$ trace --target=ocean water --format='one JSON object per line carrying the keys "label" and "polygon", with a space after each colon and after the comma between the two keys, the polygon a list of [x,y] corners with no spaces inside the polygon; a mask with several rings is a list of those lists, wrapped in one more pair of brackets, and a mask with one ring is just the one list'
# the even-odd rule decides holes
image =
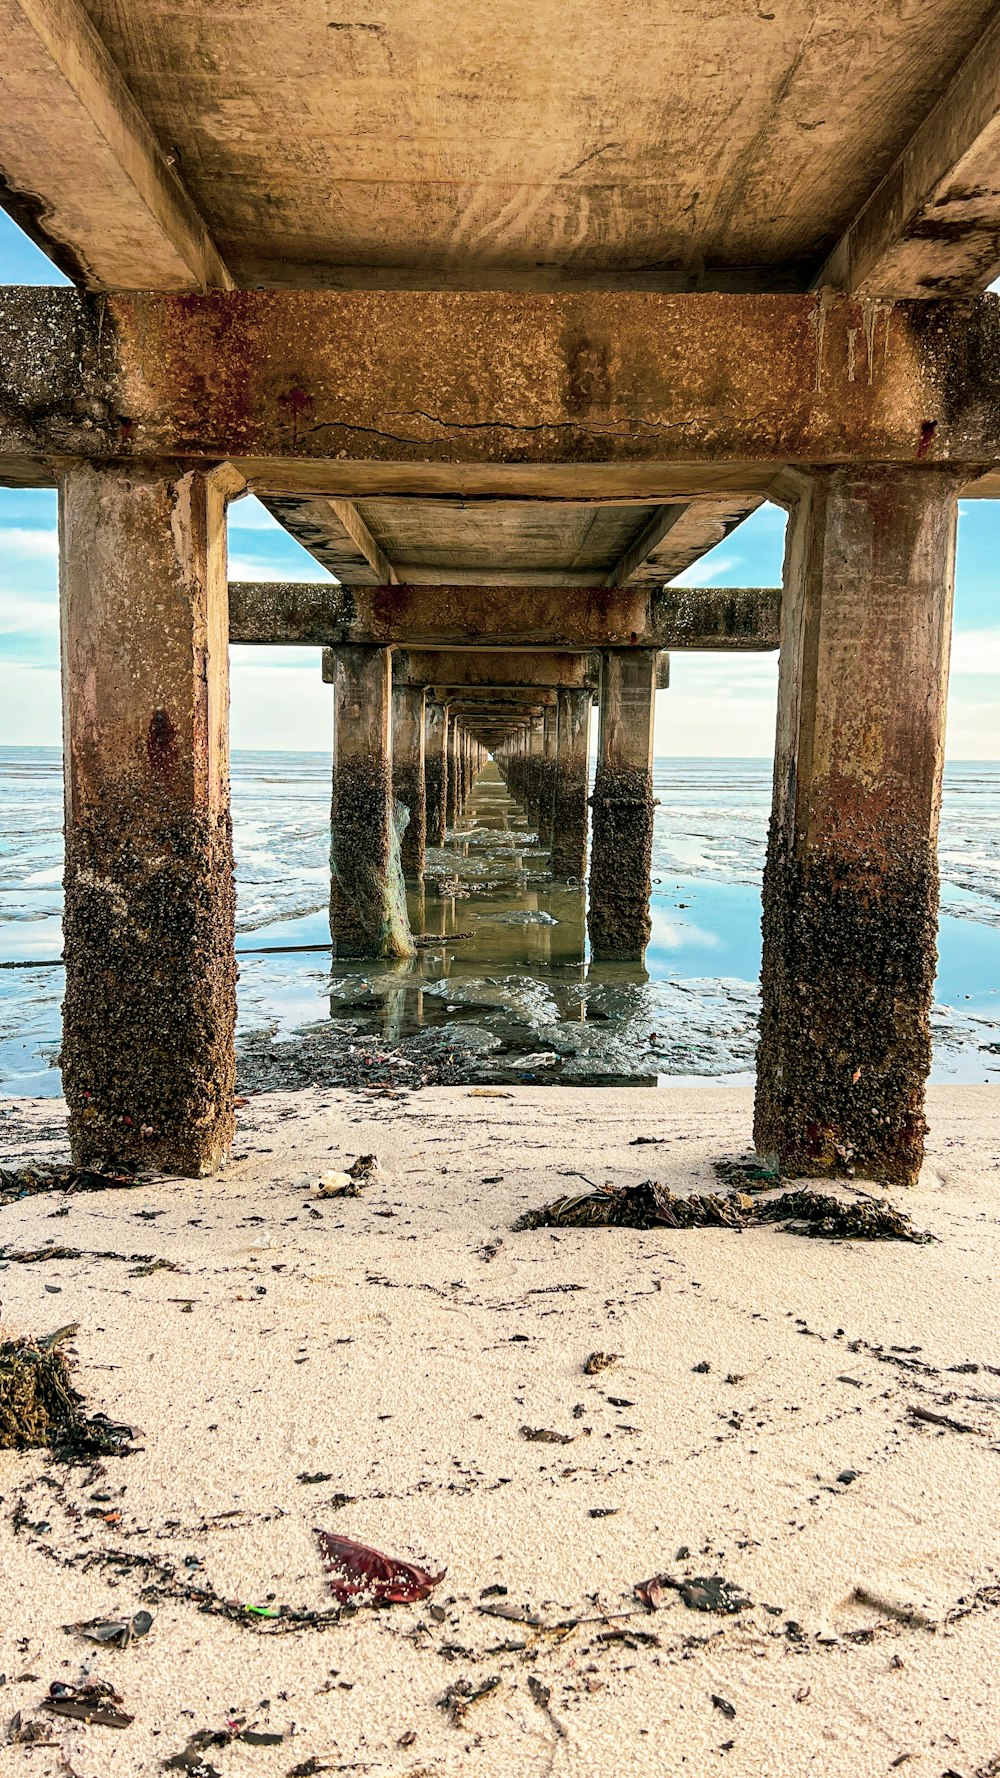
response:
{"label": "ocean water", "polygon": [[[431,853],[424,892],[410,894],[411,925],[424,939],[413,963],[365,965],[331,958],[327,917],[330,760],[323,753],[244,753],[233,759],[233,804],[238,893],[239,1044],[249,1084],[279,1084],[283,1057],[305,1078],[311,1056],[367,1047],[399,1054],[406,1068],[445,1050],[463,1060],[469,1079],[675,1082],[752,1080],[760,943],[760,889],[770,798],[769,761],[657,759],[652,939],[643,968],[591,965],[586,952],[584,891],[548,881],[545,853],[492,769],[484,773],[448,846]],[[0,1092],[36,1094],[58,1093],[62,848],[61,763],[58,749],[5,749],[0,760]],[[947,767],[941,836],[942,908],[934,1015],[934,1079],[958,1081],[1000,1080],[1000,764],[957,764]]]}

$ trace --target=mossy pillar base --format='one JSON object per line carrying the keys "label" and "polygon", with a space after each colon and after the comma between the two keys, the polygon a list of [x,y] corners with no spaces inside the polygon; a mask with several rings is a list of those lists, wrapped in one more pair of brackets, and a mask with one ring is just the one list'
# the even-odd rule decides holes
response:
{"label": "mossy pillar base", "polygon": [[656,655],[653,650],[611,650],[602,657],[599,756],[593,800],[592,854],[589,885],[588,926],[592,957],[597,961],[642,961],[650,933],[651,862],[653,826],[652,749]]}
{"label": "mossy pillar base", "polygon": [[403,958],[415,954],[408,922],[400,849],[401,812],[394,807],[391,729],[392,696],[390,651],[385,648],[345,647],[337,650],[334,684],[335,708],[335,756],[331,835],[331,879],[330,926],[335,957]]}
{"label": "mossy pillar base", "polygon": [[455,828],[461,808],[459,742],[459,731],[457,723],[449,711],[449,718],[447,740],[447,772],[446,795],[447,827]]}
{"label": "mossy pillar base", "polygon": [[557,765],[557,704],[544,708],[542,715],[542,751],[539,770],[539,804],[538,827],[540,844],[551,846],[552,839]]}
{"label": "mossy pillar base", "polygon": [[590,716],[592,693],[588,690],[561,690],[558,695],[558,724],[550,864],[552,877],[562,880],[582,880],[586,874],[589,818],[588,792]]}
{"label": "mossy pillar base", "polygon": [[395,799],[407,809],[407,821],[401,837],[402,868],[406,877],[418,878],[423,875],[426,859],[426,809],[424,711],[425,695],[423,689],[397,685],[393,692],[393,782]]}
{"label": "mossy pillar base", "polygon": [[924,1092],[931,1051],[929,1017],[935,972],[938,887],[936,854],[952,601],[957,484],[950,470],[878,469],[825,471],[796,481],[786,560],[774,798],[764,885],[762,998],[755,1123],[755,1144],[789,1173],[861,1175],[903,1184],[916,1180],[925,1146]]}
{"label": "mossy pillar base", "polygon": [[65,473],[60,490],[60,531],[66,833],[62,1073],[75,1164],[153,1168],[195,1177],[217,1170],[229,1151],[234,1128],[235,1014],[234,892],[228,768],[228,635],[225,506],[234,484],[226,472],[167,473],[77,466]]}

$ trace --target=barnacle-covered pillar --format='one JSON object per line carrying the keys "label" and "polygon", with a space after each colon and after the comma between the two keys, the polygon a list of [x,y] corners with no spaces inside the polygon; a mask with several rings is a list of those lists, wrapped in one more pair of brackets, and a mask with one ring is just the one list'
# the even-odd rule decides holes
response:
{"label": "barnacle-covered pillar", "polygon": [[756,1146],[790,1173],[856,1173],[899,1183],[915,1181],[925,1145],[924,1089],[930,1063],[929,1015],[936,964],[938,881],[936,854],[952,605],[957,483],[947,468],[878,468],[828,470],[797,479],[787,543],[773,808],[764,886],[762,996],[755,1127]]}
{"label": "barnacle-covered pillar", "polygon": [[428,700],[425,709],[425,777],[427,842],[435,847],[444,844],[447,821],[447,792],[448,760],[447,743],[449,723],[448,706]]}
{"label": "barnacle-covered pillar", "polygon": [[402,958],[415,951],[408,923],[400,847],[402,811],[395,806],[393,793],[391,653],[388,648],[350,646],[337,649],[334,679],[335,719],[335,756],[331,833],[331,879],[330,924],[335,957]]}
{"label": "barnacle-covered pillar", "polygon": [[393,732],[392,751],[394,796],[407,812],[407,821],[402,833],[401,854],[404,876],[419,877],[423,875],[426,858],[425,713],[425,693],[423,689],[400,684],[393,689]]}
{"label": "barnacle-covered pillar", "polygon": [[602,656],[598,763],[593,798],[593,833],[589,891],[588,924],[592,955],[595,960],[641,961],[650,935],[651,864],[653,827],[652,756],[656,652],[648,649],[610,650]]}
{"label": "barnacle-covered pillar", "polygon": [[151,1167],[192,1176],[211,1173],[223,1162],[233,1138],[235,997],[234,900],[228,757],[228,624],[225,507],[238,484],[232,472],[76,467],[65,471],[59,488],[65,793],[65,994],[61,1061],[73,1157],[79,1166]]}
{"label": "barnacle-covered pillar", "polygon": [[583,879],[586,873],[589,805],[588,794],[590,713],[593,692],[587,689],[561,689],[558,694],[558,723],[551,854],[551,873],[554,878],[566,880]]}

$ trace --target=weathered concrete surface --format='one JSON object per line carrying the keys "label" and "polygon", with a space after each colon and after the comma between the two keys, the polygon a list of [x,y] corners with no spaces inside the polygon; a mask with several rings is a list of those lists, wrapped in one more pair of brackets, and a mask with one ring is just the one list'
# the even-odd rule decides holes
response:
{"label": "weathered concrete surface", "polygon": [[477,653],[483,650],[552,650],[557,654],[613,647],[742,651],[767,651],[779,647],[781,588],[683,588],[638,586],[559,589],[507,588],[456,586],[341,587],[313,582],[232,582],[230,587],[230,632],[232,641],[274,645],[387,645]]}
{"label": "weathered concrete surface", "polygon": [[589,815],[589,744],[591,697],[590,689],[561,689],[558,695],[558,730],[550,866],[552,876],[559,880],[581,880],[586,876]]}
{"label": "weathered concrete surface", "polygon": [[996,175],[1000,120],[1000,20],[994,18],[885,177],[876,187],[827,260],[814,282],[872,296],[913,297],[974,293],[991,282],[1000,270],[1000,193]]}
{"label": "weathered concrete surface", "polygon": [[338,651],[335,686],[335,757],[331,834],[331,883],[330,924],[335,957],[404,958],[415,952],[408,923],[400,850],[401,813],[394,806],[391,731],[391,663],[387,649],[344,648]]}
{"label": "weathered concrete surface", "polygon": [[65,731],[66,833],[64,949],[66,965],[62,1066],[74,1159],[81,1165],[115,1164],[196,1175],[215,1171],[230,1148],[233,1133],[235,986],[233,866],[228,783],[228,672],[226,611],[225,474],[120,472],[80,466],[66,472],[61,488],[60,535]]}
{"label": "weathered concrete surface", "polygon": [[0,0],[0,40],[4,44],[0,110],[0,192],[4,205],[70,276],[95,288],[179,290],[209,287],[230,288],[233,282],[203,220],[178,174],[175,156],[166,156],[88,13],[76,0]]}
{"label": "weathered concrete surface", "polygon": [[428,650],[398,649],[393,654],[393,684],[448,688],[456,691],[480,688],[495,690],[596,686],[599,682],[599,656],[595,653],[532,653],[526,650],[505,650],[501,656],[494,651]]}
{"label": "weathered concrete surface", "polygon": [[423,690],[412,687],[395,685],[392,692],[393,724],[392,760],[394,797],[407,809],[408,819],[401,838],[401,856],[404,876],[422,877],[426,860],[425,716],[425,699]]}
{"label": "weathered concrete surface", "polygon": [[539,804],[538,829],[540,844],[551,846],[552,839],[556,772],[556,759],[558,716],[558,706],[554,703],[545,707],[542,714],[542,748],[539,772]]}
{"label": "weathered concrete surface", "polygon": [[929,1015],[936,962],[937,869],[936,851],[950,635],[957,489],[952,474],[883,470],[816,474],[799,498],[787,548],[785,630],[781,656],[774,801],[764,887],[762,997],[755,1140],[788,1171],[850,1173],[902,1183],[915,1181],[924,1150],[924,1086],[930,1063]]}
{"label": "weathered concrete surface", "polygon": [[593,799],[593,834],[588,905],[588,928],[594,960],[641,961],[651,930],[649,905],[653,823],[652,758],[656,656],[651,650],[609,651],[603,661],[598,762]]}
{"label": "weathered concrete surface", "polygon": [[447,824],[447,795],[448,761],[447,739],[449,722],[447,707],[428,701],[425,710],[425,772],[427,841],[432,845],[439,846],[444,843]]}
{"label": "weathered concrete surface", "polygon": [[268,469],[286,462],[331,466],[327,493],[362,493],[343,479],[350,462],[407,464],[409,492],[419,492],[421,468],[487,465],[494,474],[501,466],[674,465],[833,464],[853,461],[994,463],[1000,456],[1000,301],[882,303],[834,296],[607,293],[221,292],[191,295],[119,294],[96,298],[53,288],[0,294],[0,458],[56,463],[60,457],[226,460],[245,467],[258,491],[278,493]]}
{"label": "weathered concrete surface", "polygon": [[449,719],[447,739],[447,771],[446,796],[447,824],[449,828],[454,828],[461,810],[461,790],[459,756],[459,729],[457,721],[449,707]]}

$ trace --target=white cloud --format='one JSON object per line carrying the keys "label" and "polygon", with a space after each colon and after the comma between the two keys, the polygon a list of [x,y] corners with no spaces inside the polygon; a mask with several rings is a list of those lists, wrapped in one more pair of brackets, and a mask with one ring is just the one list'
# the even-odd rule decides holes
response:
{"label": "white cloud", "polygon": [[283,533],[283,528],[271,515],[257,498],[251,495],[231,503],[228,509],[229,528],[244,531]]}
{"label": "white cloud", "polygon": [[0,549],[32,559],[58,559],[58,537],[56,528],[36,528],[0,525]]}
{"label": "white cloud", "polygon": [[952,642],[951,669],[953,674],[1000,674],[1000,625],[955,632]]}
{"label": "white cloud", "polygon": [[29,593],[7,593],[0,590],[0,634],[42,633],[49,635],[59,630],[59,611],[57,599],[48,594],[34,597]]}
{"label": "white cloud", "polygon": [[717,555],[710,552],[677,575],[670,584],[677,586],[703,587],[713,585],[719,577],[742,565],[744,558],[739,554]]}
{"label": "white cloud", "polygon": [[234,580],[282,582],[292,582],[303,581],[335,584],[325,569],[317,562],[307,559],[293,565],[277,563],[258,556],[237,554],[229,556],[229,577]]}

